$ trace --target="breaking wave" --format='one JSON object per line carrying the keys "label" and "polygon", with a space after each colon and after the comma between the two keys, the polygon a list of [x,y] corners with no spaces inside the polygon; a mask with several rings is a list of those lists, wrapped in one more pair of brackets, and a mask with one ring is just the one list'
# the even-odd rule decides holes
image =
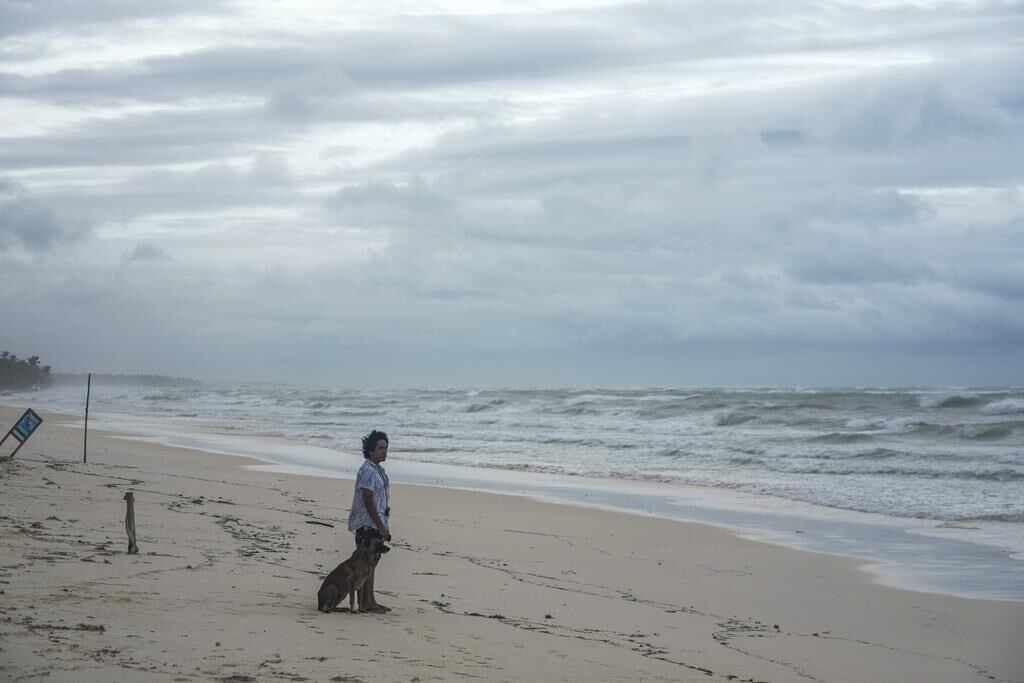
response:
{"label": "breaking wave", "polygon": [[918,403],[923,408],[941,408],[968,407],[982,403],[985,400],[975,394],[968,394],[952,393],[950,394],[929,394],[920,396]]}
{"label": "breaking wave", "polygon": [[1012,398],[1009,398],[991,403],[979,408],[979,412],[990,415],[994,415],[1017,414],[1024,413],[1024,399]]}
{"label": "breaking wave", "polygon": [[758,420],[757,416],[738,412],[720,413],[714,417],[714,424],[718,426],[733,426],[743,424],[751,421]]}

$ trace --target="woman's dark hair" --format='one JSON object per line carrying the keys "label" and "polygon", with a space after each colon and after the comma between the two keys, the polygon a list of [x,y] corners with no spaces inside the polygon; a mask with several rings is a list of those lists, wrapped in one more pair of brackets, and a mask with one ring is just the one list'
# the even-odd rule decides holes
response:
{"label": "woman's dark hair", "polygon": [[387,434],[381,431],[374,430],[362,439],[362,447],[364,458],[369,458],[371,453],[376,447],[379,441],[389,442]]}

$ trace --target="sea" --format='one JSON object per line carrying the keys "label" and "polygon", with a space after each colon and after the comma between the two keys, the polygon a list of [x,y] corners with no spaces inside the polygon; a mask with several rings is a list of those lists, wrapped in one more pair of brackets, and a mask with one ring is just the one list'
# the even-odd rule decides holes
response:
{"label": "sea", "polygon": [[[801,549],[860,558],[876,581],[898,587],[981,599],[1024,600],[1024,388],[705,388],[469,390],[465,389],[356,390],[265,384],[199,383],[154,387],[92,382],[89,425],[163,443],[258,458],[271,470],[350,478],[361,462],[360,437],[374,428],[386,430],[392,443],[387,467],[394,482],[498,492],[722,526],[748,537]],[[62,385],[34,392],[1,396],[0,402],[84,417],[85,385]]]}

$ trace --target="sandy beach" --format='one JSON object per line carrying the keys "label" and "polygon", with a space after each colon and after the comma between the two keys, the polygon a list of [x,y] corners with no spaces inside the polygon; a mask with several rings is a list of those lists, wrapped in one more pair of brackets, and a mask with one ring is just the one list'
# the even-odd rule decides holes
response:
{"label": "sandy beach", "polygon": [[[606,681],[1024,681],[1024,603],[972,600],[879,586],[850,559],[748,541],[713,527],[502,496],[423,486],[394,485],[393,549],[377,570],[378,600],[393,608],[389,614],[319,613],[314,599],[322,577],[351,552],[352,541],[344,523],[352,493],[352,481],[270,473],[249,468],[258,461],[161,446],[89,431],[89,463],[82,463],[82,429],[59,424],[66,418],[41,412],[46,422],[12,461],[0,462],[3,497],[0,554],[0,678],[10,681],[413,681],[479,679],[491,681],[553,680]],[[139,555],[127,554],[124,493],[134,491]],[[9,426],[21,411],[2,407],[2,423]]]}

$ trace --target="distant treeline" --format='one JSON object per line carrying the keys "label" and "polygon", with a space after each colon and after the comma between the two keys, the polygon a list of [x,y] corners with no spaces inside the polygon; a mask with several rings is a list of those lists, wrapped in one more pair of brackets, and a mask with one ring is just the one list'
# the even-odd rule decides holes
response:
{"label": "distant treeline", "polygon": [[40,365],[40,357],[35,355],[22,359],[4,349],[0,354],[0,389],[28,389],[45,387],[52,383],[51,367],[47,365]]}
{"label": "distant treeline", "polygon": [[[199,381],[192,379],[149,374],[122,374],[92,373],[92,384],[115,385],[148,386],[156,387],[200,385]],[[55,382],[59,384],[86,384],[88,373],[56,373],[53,377]]]}

